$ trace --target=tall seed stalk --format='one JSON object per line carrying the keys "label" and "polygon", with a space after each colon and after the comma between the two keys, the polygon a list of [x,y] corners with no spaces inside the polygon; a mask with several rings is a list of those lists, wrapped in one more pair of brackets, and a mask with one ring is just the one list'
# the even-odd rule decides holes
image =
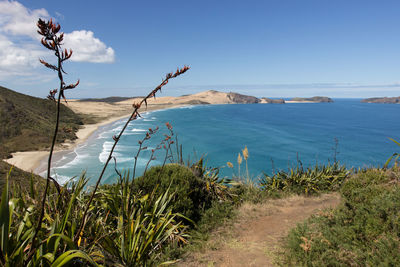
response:
{"label": "tall seed stalk", "polygon": [[245,147],[242,151],[243,157],[245,159],[246,165],[246,171],[247,179],[250,179],[250,177],[248,169],[248,161],[249,153],[246,145]]}
{"label": "tall seed stalk", "polygon": [[42,45],[54,53],[57,59],[57,65],[52,65],[41,59],[40,61],[44,66],[57,72],[59,80],[59,88],[50,91],[48,98],[56,102],[57,109],[56,110],[56,121],[51,145],[48,160],[46,184],[41,203],[40,213],[37,225],[35,229],[35,233],[32,240],[32,244],[28,258],[32,257],[35,250],[35,241],[40,230],[44,215],[44,209],[50,181],[53,181],[59,192],[60,188],[56,181],[52,178],[50,172],[53,153],[57,137],[60,119],[61,97],[65,100],[64,90],[73,89],[79,84],[79,79],[75,84],[65,85],[63,74],[66,72],[63,69],[63,62],[69,59],[72,55],[72,50],[62,49],[62,42],[64,37],[64,33],[59,33],[61,26],[52,22],[52,20],[46,22],[43,20],[39,19],[37,24],[38,28],[38,33],[43,36],[41,40]]}
{"label": "tall seed stalk", "polygon": [[238,178],[240,179],[241,174],[240,167],[240,166],[242,162],[242,158],[240,153],[239,151],[237,159],[238,167]]}

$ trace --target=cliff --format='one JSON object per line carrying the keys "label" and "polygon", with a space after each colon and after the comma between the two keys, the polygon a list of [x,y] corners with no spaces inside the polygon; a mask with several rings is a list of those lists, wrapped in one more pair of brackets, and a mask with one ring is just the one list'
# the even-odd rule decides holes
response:
{"label": "cliff", "polygon": [[285,100],[283,99],[272,99],[264,97],[262,98],[261,99],[260,103],[267,104],[285,104]]}
{"label": "cliff", "polygon": [[231,92],[227,94],[227,98],[233,103],[240,104],[249,104],[258,103],[261,101],[257,97],[245,95],[240,94]]}

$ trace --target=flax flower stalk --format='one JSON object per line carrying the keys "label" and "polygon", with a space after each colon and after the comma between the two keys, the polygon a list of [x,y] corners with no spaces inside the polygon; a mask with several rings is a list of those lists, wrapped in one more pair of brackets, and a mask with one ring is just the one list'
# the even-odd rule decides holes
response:
{"label": "flax flower stalk", "polygon": [[69,59],[72,55],[72,50],[62,49],[62,45],[64,34],[59,32],[61,28],[61,25],[55,23],[51,20],[46,22],[40,18],[37,23],[38,29],[38,33],[42,36],[41,43],[44,47],[53,52],[57,59],[57,65],[53,65],[39,58],[40,63],[52,70],[57,72],[59,80],[59,89],[50,90],[48,98],[56,103],[56,122],[53,136],[49,154],[47,170],[47,175],[46,184],[42,199],[39,217],[32,240],[32,244],[27,258],[27,262],[31,259],[36,249],[35,241],[40,230],[41,230],[44,213],[46,198],[49,189],[50,181],[54,182],[59,194],[60,192],[60,187],[56,181],[50,175],[52,158],[58,132],[60,120],[61,97],[66,101],[64,90],[73,89],[79,84],[79,79],[75,84],[65,85],[63,74],[65,74],[63,67],[63,62]]}

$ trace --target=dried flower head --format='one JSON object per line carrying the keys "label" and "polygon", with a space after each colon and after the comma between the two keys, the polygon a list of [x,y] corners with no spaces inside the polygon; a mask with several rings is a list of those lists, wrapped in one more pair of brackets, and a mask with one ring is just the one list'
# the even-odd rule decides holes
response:
{"label": "dried flower head", "polygon": [[246,145],[245,147],[242,151],[244,159],[247,161],[247,160],[249,156],[249,153]]}
{"label": "dried flower head", "polygon": [[[65,71],[63,69],[63,62],[69,59],[72,55],[72,50],[62,49],[62,42],[64,37],[64,33],[59,33],[61,26],[53,22],[52,20],[46,21],[39,19],[37,23],[38,29],[38,33],[43,36],[41,40],[42,45],[53,52],[58,59],[58,64],[56,65],[51,64],[39,58],[40,63],[46,67],[54,71],[58,71],[58,76],[61,82],[61,85],[59,91],[59,96],[66,100],[64,93],[65,90],[72,89],[79,85],[79,80],[74,84],[66,85],[63,79],[63,72],[65,75]],[[57,91],[52,90],[47,97],[51,100],[55,100]]]}
{"label": "dried flower head", "polygon": [[233,168],[233,164],[231,162],[227,162],[227,166],[230,168]]}
{"label": "dried flower head", "polygon": [[58,90],[56,89],[52,90],[50,90],[49,95],[48,94],[47,98],[53,101],[56,101],[56,98],[55,97]]}
{"label": "dried flower head", "polygon": [[242,163],[242,158],[240,153],[238,153],[237,161],[239,165]]}
{"label": "dried flower head", "polygon": [[302,241],[304,242],[299,245],[304,251],[305,252],[306,252],[310,251],[311,247],[311,240],[310,240],[305,237],[301,237]]}

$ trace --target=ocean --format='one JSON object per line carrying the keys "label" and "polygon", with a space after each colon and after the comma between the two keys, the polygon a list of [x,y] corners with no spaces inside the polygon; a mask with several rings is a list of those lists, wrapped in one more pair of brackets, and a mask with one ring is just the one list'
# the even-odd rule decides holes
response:
{"label": "ocean", "polygon": [[[256,180],[263,174],[296,166],[299,160],[305,167],[332,162],[336,159],[348,167],[361,167],[382,166],[392,153],[400,151],[399,147],[388,138],[400,140],[400,105],[360,103],[360,99],[335,99],[335,103],[252,104],[210,105],[191,106],[148,112],[141,118],[131,123],[116,148],[114,155],[116,163],[112,160],[101,183],[115,183],[118,178],[115,168],[122,173],[133,169],[135,156],[139,146],[138,141],[143,139],[148,129],[158,127],[160,131],[142,145],[148,148],[141,152],[137,162],[136,177],[142,174],[151,154],[151,150],[156,148],[169,132],[165,124],[170,123],[173,128],[174,136],[182,146],[184,160],[193,162],[204,157],[207,168],[220,167],[220,176],[238,176],[237,156],[246,146],[249,152],[248,167],[251,178]],[[85,172],[90,179],[89,184],[93,184],[99,175],[113,143],[112,136],[118,133],[126,120],[124,119],[101,127],[84,143],[76,147],[74,151],[65,154],[53,163],[54,176],[62,183]],[[165,149],[156,150],[155,159],[150,162],[150,166],[162,164],[165,156]],[[233,169],[227,167],[227,161],[235,165]],[[245,171],[244,161],[241,166],[242,176]],[[173,143],[174,159],[176,159],[176,147]]]}

